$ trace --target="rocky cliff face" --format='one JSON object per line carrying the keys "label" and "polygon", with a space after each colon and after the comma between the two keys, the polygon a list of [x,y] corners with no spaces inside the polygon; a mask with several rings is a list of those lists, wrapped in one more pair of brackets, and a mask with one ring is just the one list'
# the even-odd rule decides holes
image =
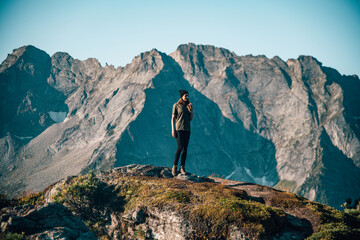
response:
{"label": "rocky cliff face", "polygon": [[[360,150],[359,137],[359,118],[360,109],[356,101],[360,100],[354,92],[360,90],[360,82],[358,78],[342,76],[333,69],[323,67],[316,59],[306,56],[300,56],[297,60],[291,59],[285,62],[278,58],[268,59],[262,56],[255,57],[251,56],[239,57],[227,50],[206,46],[190,45],[181,45],[171,56],[181,65],[185,78],[189,80],[190,84],[210,99],[217,103],[224,116],[235,122],[243,124],[246,129],[259,135],[273,143],[275,150],[276,168],[280,181],[277,186],[281,188],[297,192],[311,199],[329,203],[335,205],[337,196],[343,198],[350,193],[341,189],[352,189],[351,185],[355,185],[354,189],[358,195],[360,185],[356,183],[360,180],[359,169]],[[255,176],[262,177],[261,173],[255,168],[251,168]],[[242,173],[235,173],[234,179],[241,179]],[[326,190],[327,198],[322,194],[320,189]],[[338,170],[346,167],[346,171]]]}
{"label": "rocky cliff face", "polygon": [[4,137],[8,132],[18,139],[28,141],[32,138],[38,135],[55,122],[63,121],[55,115],[59,112],[63,112],[65,117],[67,111],[67,107],[65,103],[65,97],[46,82],[51,68],[51,58],[43,51],[39,50],[31,46],[17,49],[0,65],[0,86],[1,90],[0,101],[0,110],[1,114],[0,125],[0,136]]}
{"label": "rocky cliff face", "polygon": [[112,66],[102,67],[96,59],[81,61],[74,59],[66,53],[56,53],[50,58],[46,53],[33,47],[24,47],[14,51],[1,65],[0,78],[2,86],[1,98],[1,137],[0,141],[1,177],[1,191],[14,196],[24,191],[39,191],[54,181],[92,169],[107,170],[132,163],[164,165],[171,166],[176,145],[171,135],[171,107],[178,99],[178,89],[187,89],[194,106],[194,117],[187,163],[188,170],[203,175],[216,174],[230,179],[259,183],[299,193],[308,198],[338,207],[349,197],[356,197],[360,191],[360,112],[359,103],[360,79],[356,76],[342,76],[336,70],[325,67],[313,57],[304,56],[284,62],[279,58],[268,59],[264,56],[239,56],[225,49],[200,45],[188,44],[179,46],[174,53],[167,55],[154,49],[136,56],[131,64],[116,69]]}

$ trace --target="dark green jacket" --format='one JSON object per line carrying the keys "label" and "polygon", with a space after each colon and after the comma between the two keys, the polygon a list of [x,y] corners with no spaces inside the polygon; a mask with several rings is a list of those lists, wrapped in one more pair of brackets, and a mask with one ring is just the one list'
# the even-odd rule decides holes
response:
{"label": "dark green jacket", "polygon": [[172,115],[175,116],[176,120],[176,124],[175,129],[177,131],[181,130],[190,132],[191,129],[190,124],[191,118],[191,114],[188,109],[186,105],[175,103],[173,106]]}

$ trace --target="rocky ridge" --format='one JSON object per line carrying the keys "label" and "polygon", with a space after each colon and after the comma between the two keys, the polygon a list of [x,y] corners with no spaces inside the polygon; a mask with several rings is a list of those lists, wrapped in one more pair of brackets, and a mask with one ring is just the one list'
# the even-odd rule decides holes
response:
{"label": "rocky ridge", "polygon": [[[4,234],[23,232],[25,239],[138,239],[306,239],[317,239],[322,236],[356,239],[360,236],[360,221],[356,218],[321,204],[312,202],[292,193],[284,192],[260,185],[217,178],[201,177],[188,173],[172,177],[170,168],[135,164],[92,175],[69,177],[49,186],[46,190],[32,198],[27,198],[27,201],[37,198],[36,207],[27,204],[0,209],[1,228]],[[27,203],[23,199],[22,204]]]}
{"label": "rocky ridge", "polygon": [[183,88],[188,90],[195,108],[187,167],[192,172],[204,175],[216,174],[230,179],[257,183],[295,192],[311,199],[338,207],[349,197],[356,197],[360,191],[360,164],[359,124],[360,108],[358,108],[360,84],[358,76],[342,76],[336,70],[325,67],[313,57],[304,56],[284,62],[279,58],[268,59],[264,56],[239,56],[225,49],[205,45],[183,44],[174,53],[167,55],[155,49],[141,54],[125,67],[101,66],[95,58],[82,61],[73,58],[66,53],[56,53],[51,57],[42,51],[31,46],[23,47],[14,51],[0,66],[0,82],[3,90],[0,96],[2,120],[0,142],[0,190],[14,197],[22,192],[42,190],[52,182],[92,169],[99,171],[134,163],[144,164],[171,165],[175,143],[170,134],[171,106],[178,99],[177,90]]}
{"label": "rocky ridge", "polygon": [[10,233],[21,234],[25,232],[27,239],[98,239],[97,238],[94,233],[90,231],[83,221],[74,215],[64,206],[56,204],[47,203],[43,205],[35,207],[31,205],[27,205],[5,208],[1,210],[1,224],[2,232],[5,236]]}

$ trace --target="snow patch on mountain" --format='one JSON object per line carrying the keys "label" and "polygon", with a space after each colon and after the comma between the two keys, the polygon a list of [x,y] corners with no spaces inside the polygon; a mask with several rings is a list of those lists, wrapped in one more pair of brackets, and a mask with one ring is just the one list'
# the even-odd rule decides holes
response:
{"label": "snow patch on mountain", "polygon": [[249,168],[244,167],[244,169],[249,176],[254,179],[254,181],[258,184],[269,186],[273,186],[275,184],[273,183],[272,182],[267,180],[265,176],[258,178],[253,176]]}
{"label": "snow patch on mountain", "polygon": [[52,111],[48,112],[48,113],[51,119],[57,123],[60,123],[64,121],[66,117],[67,113],[68,112],[53,112]]}
{"label": "snow patch on mountain", "polygon": [[34,138],[31,136],[22,136],[12,135],[15,137],[21,140],[30,139]]}

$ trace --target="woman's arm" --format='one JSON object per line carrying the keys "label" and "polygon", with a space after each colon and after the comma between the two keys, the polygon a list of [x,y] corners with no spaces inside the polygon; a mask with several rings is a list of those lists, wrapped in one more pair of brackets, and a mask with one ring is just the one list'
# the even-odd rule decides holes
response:
{"label": "woman's arm", "polygon": [[171,124],[172,131],[172,135],[175,139],[176,136],[175,125],[174,123],[176,118],[175,119],[175,115],[172,115]]}
{"label": "woman's arm", "polygon": [[190,113],[190,122],[193,118],[193,110],[192,103],[189,103],[188,106],[187,106]]}

